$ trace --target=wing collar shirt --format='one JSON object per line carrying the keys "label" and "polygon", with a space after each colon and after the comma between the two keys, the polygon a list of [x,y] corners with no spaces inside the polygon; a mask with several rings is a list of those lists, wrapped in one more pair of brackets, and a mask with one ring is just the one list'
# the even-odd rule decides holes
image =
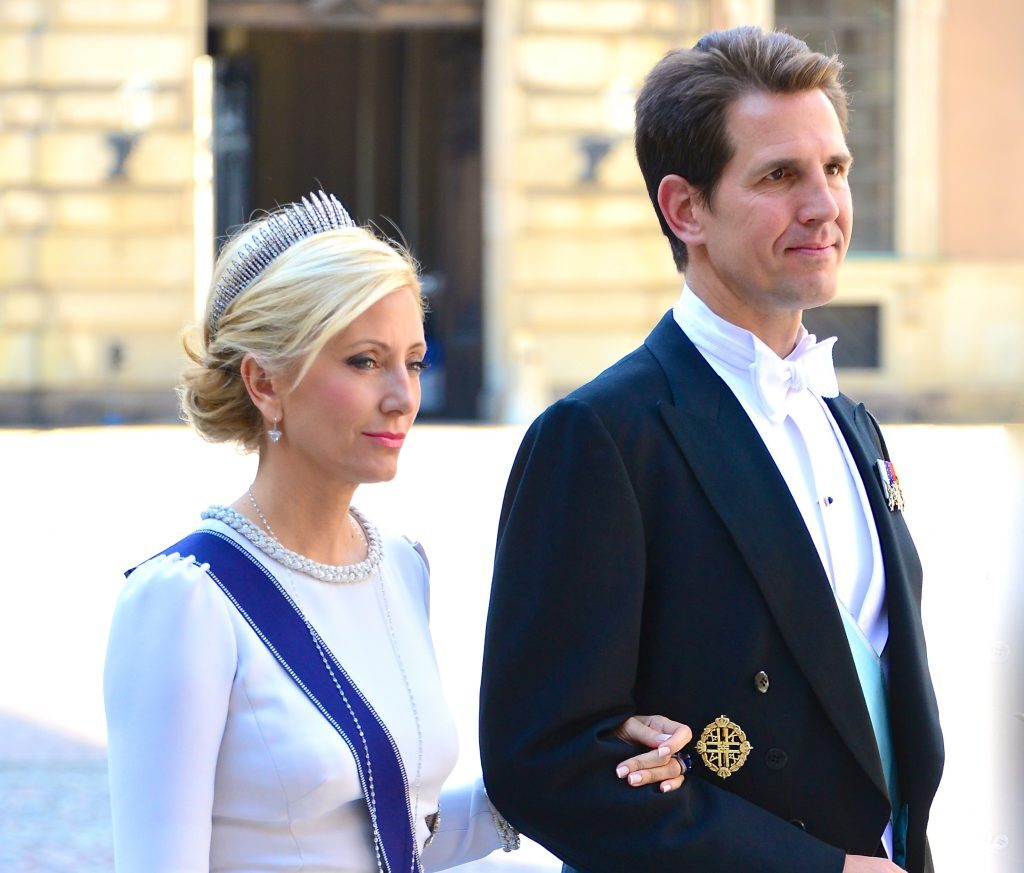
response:
{"label": "wing collar shirt", "polygon": [[[836,599],[848,610],[886,668],[884,653],[888,635],[884,572],[880,546],[864,485],[838,426],[822,397],[839,395],[831,355],[835,337],[819,343],[802,325],[793,352],[783,359],[750,332],[719,317],[685,285],[674,310],[675,321],[740,402],[764,442],[788,486],[819,555]],[[892,858],[891,826],[882,838]]]}

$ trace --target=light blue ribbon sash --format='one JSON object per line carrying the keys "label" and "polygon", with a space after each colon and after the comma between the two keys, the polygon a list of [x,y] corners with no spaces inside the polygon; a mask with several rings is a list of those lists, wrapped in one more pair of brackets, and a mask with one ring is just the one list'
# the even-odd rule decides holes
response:
{"label": "light blue ribbon sash", "polygon": [[894,862],[901,866],[905,864],[906,849],[907,809],[901,801],[889,715],[887,684],[881,661],[856,621],[845,606],[837,599],[837,604],[841,615],[874,733],[888,790],[892,813]]}

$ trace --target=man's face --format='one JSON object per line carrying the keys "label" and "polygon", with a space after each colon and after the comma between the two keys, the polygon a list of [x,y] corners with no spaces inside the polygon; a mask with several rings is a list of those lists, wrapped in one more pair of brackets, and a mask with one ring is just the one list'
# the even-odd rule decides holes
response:
{"label": "man's face", "polygon": [[836,112],[825,94],[818,89],[790,94],[750,93],[733,102],[727,113],[727,132],[735,150],[708,205],[694,207],[699,226],[697,246],[691,245],[692,285],[719,302],[719,308],[735,314],[737,323],[769,319],[827,303],[835,295],[838,267],[845,257],[852,229],[852,203],[847,178],[852,163]]}

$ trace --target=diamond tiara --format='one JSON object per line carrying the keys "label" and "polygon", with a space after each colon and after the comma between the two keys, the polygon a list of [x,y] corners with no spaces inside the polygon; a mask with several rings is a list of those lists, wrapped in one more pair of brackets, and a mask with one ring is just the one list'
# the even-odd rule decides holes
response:
{"label": "diamond tiara", "polygon": [[216,331],[220,318],[233,300],[247,287],[283,252],[299,241],[330,230],[357,226],[339,200],[333,195],[320,190],[302,198],[300,202],[291,203],[269,218],[264,224],[241,248],[224,271],[214,290],[214,297],[209,318],[209,330],[211,339]]}

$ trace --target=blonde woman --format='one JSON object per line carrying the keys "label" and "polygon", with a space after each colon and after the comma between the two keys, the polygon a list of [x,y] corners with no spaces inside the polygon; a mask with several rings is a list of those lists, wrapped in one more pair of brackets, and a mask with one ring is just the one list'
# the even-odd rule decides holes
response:
{"label": "blonde woman", "polygon": [[[184,414],[204,438],[259,452],[258,472],[250,488],[228,505],[206,508],[200,529],[131,573],[113,615],[105,674],[115,855],[119,872],[292,870],[408,873],[444,869],[517,844],[517,835],[488,801],[481,783],[451,790],[443,785],[457,758],[454,727],[443,698],[428,628],[428,564],[419,545],[381,532],[351,504],[359,484],[390,480],[419,405],[419,376],[425,365],[423,311],[415,265],[404,251],[354,224],[337,199],[321,192],[250,225],[227,245],[218,260],[201,339],[188,348],[192,362],[179,389]],[[617,775],[631,784],[678,788],[685,766],[674,756],[689,739],[688,727],[656,717],[628,719],[619,737],[655,749],[622,762]]]}

